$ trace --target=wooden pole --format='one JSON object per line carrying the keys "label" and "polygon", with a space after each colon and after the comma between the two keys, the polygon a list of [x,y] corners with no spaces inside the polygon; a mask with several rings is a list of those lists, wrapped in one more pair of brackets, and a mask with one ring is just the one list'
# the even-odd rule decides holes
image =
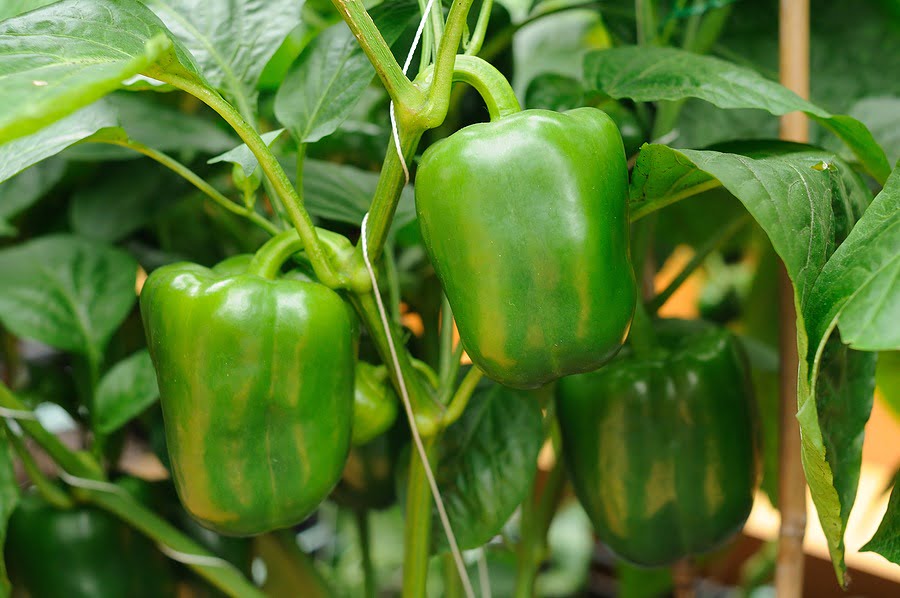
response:
{"label": "wooden pole", "polygon": [[[778,553],[775,576],[775,591],[777,598],[800,598],[803,590],[804,562],[803,542],[806,525],[806,484],[801,461],[801,443],[799,425],[796,418],[798,358],[796,339],[796,318],[793,290],[782,263],[779,273],[779,302],[780,330],[779,341],[781,361],[779,386],[781,410],[779,491],[779,509],[781,516]],[[804,98],[809,97],[809,0],[780,0],[779,33],[780,61],[780,78],[782,84]],[[796,111],[781,118],[781,138],[789,141],[808,142],[808,120],[805,114]]]}

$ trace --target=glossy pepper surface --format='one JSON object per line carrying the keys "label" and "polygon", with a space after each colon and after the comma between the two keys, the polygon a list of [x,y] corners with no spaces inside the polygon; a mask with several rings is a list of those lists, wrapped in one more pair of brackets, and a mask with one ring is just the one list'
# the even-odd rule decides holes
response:
{"label": "glossy pepper surface", "polygon": [[9,522],[6,546],[7,561],[14,585],[24,587],[32,598],[119,598],[125,596],[137,598],[155,598],[175,595],[174,573],[168,560],[152,542],[107,512],[93,507],[79,506],[63,510],[50,505],[38,493],[24,495]]}
{"label": "glossy pepper surface", "polygon": [[625,354],[596,372],[563,378],[557,387],[557,404],[566,462],[578,497],[590,517],[601,540],[623,559],[644,566],[666,565],[683,557],[711,550],[740,530],[750,511],[757,475],[754,402],[749,374],[741,348],[727,331],[701,322],[665,320],[656,329],[659,346],[644,355]]}
{"label": "glossy pepper surface", "polygon": [[152,272],[141,292],[141,309],[150,353],[157,372],[168,447],[176,489],[185,508],[204,525],[226,535],[251,535],[295,524],[308,516],[329,493],[340,477],[350,444],[354,385],[354,329],[347,309],[337,293],[317,283],[275,278],[282,260],[254,260],[244,274],[229,268],[224,274],[190,263],[171,264]]}
{"label": "glossy pepper surface", "polygon": [[635,284],[628,254],[627,169],[621,136],[612,120],[600,109],[582,108],[563,113],[532,109],[464,128],[426,150],[416,175],[416,206],[425,246],[453,310],[464,347],[474,363],[490,377],[510,387],[535,388],[561,376],[595,369],[615,355],[628,331],[635,303]]}

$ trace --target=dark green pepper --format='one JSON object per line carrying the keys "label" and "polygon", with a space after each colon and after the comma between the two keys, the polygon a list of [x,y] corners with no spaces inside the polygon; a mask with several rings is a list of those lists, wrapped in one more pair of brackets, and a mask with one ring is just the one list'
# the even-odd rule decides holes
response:
{"label": "dark green pepper", "polygon": [[175,595],[174,574],[170,562],[151,541],[109,513],[93,507],[78,506],[65,510],[54,507],[36,493],[29,493],[23,497],[10,519],[5,554],[14,586],[22,585],[32,598],[122,598],[156,598]]}
{"label": "dark green pepper", "polygon": [[531,109],[465,128],[430,147],[422,158],[416,178],[416,206],[424,243],[452,308],[464,347],[475,364],[493,379],[511,387],[535,388],[561,376],[597,369],[619,350],[629,329],[637,292],[628,253],[627,168],[621,136],[612,120],[600,109],[582,108],[563,113]]}
{"label": "dark green pepper", "polygon": [[180,263],[159,268],[148,277],[141,294],[141,307],[150,353],[157,372],[168,447],[176,489],[186,509],[205,526],[226,535],[251,535],[295,524],[307,517],[329,493],[339,479],[349,448],[352,422],[354,363],[353,323],[341,297],[321,284],[276,278],[282,263],[298,248],[277,237],[261,249],[245,273],[222,274],[194,264]]}
{"label": "dark green pepper", "polygon": [[727,331],[699,321],[663,320],[656,329],[658,345],[644,355],[625,354],[595,372],[565,378],[558,383],[557,402],[565,458],[576,492],[602,540],[623,559],[639,565],[652,566],[669,564],[687,556],[712,550],[740,530],[750,512],[757,476],[754,401],[748,366],[738,341]]}

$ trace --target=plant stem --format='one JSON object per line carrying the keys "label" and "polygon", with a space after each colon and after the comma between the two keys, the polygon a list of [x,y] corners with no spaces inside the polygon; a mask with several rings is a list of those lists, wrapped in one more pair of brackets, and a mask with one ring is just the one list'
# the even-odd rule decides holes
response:
{"label": "plant stem", "polygon": [[[67,447],[53,434],[47,431],[36,419],[18,418],[17,423],[28,435],[32,437],[53,460],[66,471],[71,474],[79,477],[101,481],[104,477],[101,467],[87,454],[82,452],[73,452]],[[4,384],[0,384],[0,407],[20,412],[31,413],[25,405],[14,396]]]}
{"label": "plant stem", "polygon": [[[407,598],[420,598],[426,595],[427,576],[431,542],[432,516],[432,498],[424,467],[417,450],[411,451],[405,515],[404,542],[403,587],[402,597]],[[422,438],[429,461],[434,462],[436,437]]]}
{"label": "plant stem", "polygon": [[52,483],[44,474],[35,461],[33,456],[24,443],[22,439],[9,428],[5,420],[0,428],[0,440],[4,433],[12,445],[23,466],[26,473],[31,481],[45,500],[57,508],[64,509],[71,508],[74,504],[73,500],[61,489]]}
{"label": "plant stem", "polygon": [[409,80],[403,72],[377,27],[366,10],[362,0],[332,0],[333,4],[348,25],[359,44],[373,65],[388,94],[402,112],[422,106],[425,100],[424,96]]}
{"label": "plant stem", "polygon": [[629,334],[629,341],[637,354],[645,354],[655,346],[655,334],[650,317],[644,303],[645,299],[651,290],[648,286],[645,274],[647,269],[648,255],[651,249],[655,219],[651,219],[633,225],[632,248],[632,263],[637,284],[638,292],[633,320]]}
{"label": "plant stem", "polygon": [[443,598],[461,598],[464,596],[461,582],[453,556],[449,553],[441,556],[444,585]]}
{"label": "plant stem", "polygon": [[448,15],[443,36],[435,59],[434,72],[434,78],[428,93],[427,106],[424,113],[425,117],[426,128],[433,128],[440,125],[447,113],[451,91],[454,66],[462,34],[465,27],[468,12],[474,0],[454,0]]}
{"label": "plant stem", "polygon": [[[98,490],[75,487],[72,492],[78,499],[97,505],[114,514],[131,526],[150,538],[157,541],[164,549],[204,559],[215,559],[211,554],[154,513],[141,505],[131,497],[106,490]],[[53,434],[48,431],[35,419],[23,417],[16,419],[19,426],[40,445],[43,450],[68,474],[77,478],[103,483],[108,483],[98,463],[86,453],[71,451]],[[185,563],[228,595],[238,598],[260,598],[264,596],[235,568],[227,562],[218,560],[213,564]],[[31,413],[4,385],[0,383],[0,407],[18,412]]]}
{"label": "plant stem", "polygon": [[348,282],[347,277],[337,271],[327,258],[321,245],[311,219],[302,204],[302,200],[296,189],[292,185],[286,173],[272,152],[256,131],[241,115],[237,110],[217,93],[204,85],[177,75],[156,75],[162,80],[196,97],[213,109],[234,129],[259,161],[262,170],[284,202],[284,207],[301,238],[311,263],[320,282],[332,288],[344,288]]}
{"label": "plant stem", "polygon": [[[438,373],[442,389],[452,387],[455,380],[451,379],[451,371],[453,368],[453,361],[455,354],[453,346],[453,317],[452,310],[445,295],[442,292],[440,316],[440,340]],[[458,361],[459,356],[456,356]]]}
{"label": "plant stem", "polygon": [[366,598],[375,598],[377,590],[376,578],[371,556],[371,543],[368,511],[364,509],[358,509],[355,513],[356,524],[359,538],[359,542],[364,580],[364,594]]}
{"label": "plant stem", "polygon": [[[77,489],[78,493],[85,501],[99,506],[115,515],[148,537],[161,545],[164,552],[171,551],[186,555],[214,558],[198,544],[188,538],[166,521],[134,500],[109,492],[93,490]],[[264,594],[249,581],[232,565],[226,561],[220,560],[214,564],[185,563],[212,584],[230,596],[237,598],[264,598]]]}
{"label": "plant stem", "polygon": [[[399,364],[407,389],[416,420],[416,426],[423,439],[435,435],[439,429],[440,414],[435,402],[423,385],[409,354],[400,341],[401,338],[396,327],[392,325],[390,333],[393,338]],[[393,364],[388,338],[383,328],[374,297],[371,293],[362,295],[353,293],[348,296],[364,324],[370,332],[382,362],[387,364]],[[401,393],[400,385],[393,367],[389,365],[388,371],[397,394]]]}
{"label": "plant stem", "polygon": [[692,258],[663,291],[658,294],[648,303],[647,309],[654,314],[680,287],[684,282],[704,261],[709,255],[737,233],[750,221],[749,213],[744,213],[735,218],[724,227],[717,230],[713,236],[707,239],[701,246],[697,248]]}
{"label": "plant stem", "polygon": [[[394,140],[391,137],[370,209],[367,224],[366,236],[369,258],[373,263],[379,258],[388,234],[402,189],[406,183],[404,167],[397,152]],[[414,153],[423,132],[422,130],[412,130],[400,129],[399,136],[404,160],[408,160]],[[361,239],[357,246],[358,261],[359,267],[363,267],[362,252],[362,244]]]}
{"label": "plant stem", "polygon": [[448,406],[447,410],[442,419],[441,424],[443,428],[448,427],[458,420],[464,411],[472,395],[484,373],[477,366],[472,366],[450,400]]}
{"label": "plant stem", "polygon": [[476,25],[465,51],[465,55],[476,55],[480,52],[485,36],[491,14],[493,4],[493,0],[483,0]]}
{"label": "plant stem", "polygon": [[123,147],[139,152],[171,170],[186,180],[224,209],[246,218],[272,235],[278,234],[279,230],[275,225],[250,208],[238,204],[230,200],[206,181],[184,165],[167,155],[133,140],[112,140],[98,139],[97,142],[106,143]]}

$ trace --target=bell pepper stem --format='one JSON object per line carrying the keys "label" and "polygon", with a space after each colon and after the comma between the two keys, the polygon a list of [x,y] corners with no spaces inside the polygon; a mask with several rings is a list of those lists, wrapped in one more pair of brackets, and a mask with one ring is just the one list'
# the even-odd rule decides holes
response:
{"label": "bell pepper stem", "polygon": [[248,267],[248,272],[270,280],[274,280],[285,262],[294,254],[304,249],[304,244],[295,230],[291,229],[277,235],[265,243],[255,254]]}
{"label": "bell pepper stem", "polygon": [[[452,82],[463,82],[469,84],[477,91],[484,101],[491,121],[495,121],[506,116],[520,111],[521,107],[509,82],[499,70],[483,59],[477,56],[460,54],[456,56],[451,76]],[[416,80],[425,82],[433,76],[432,86],[437,84],[436,79],[437,75],[430,69],[426,69]],[[439,122],[429,121],[429,129],[438,126],[444,119],[442,114]]]}

